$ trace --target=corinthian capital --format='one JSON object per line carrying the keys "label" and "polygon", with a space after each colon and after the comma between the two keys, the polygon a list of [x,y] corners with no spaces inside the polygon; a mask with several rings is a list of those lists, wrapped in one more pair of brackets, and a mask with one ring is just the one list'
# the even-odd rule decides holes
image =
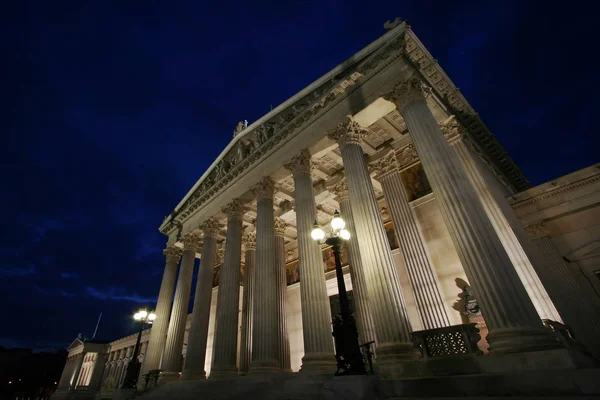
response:
{"label": "corinthian capital", "polygon": [[399,168],[402,169],[418,161],[419,159],[418,154],[413,144],[410,144],[397,151],[396,157],[398,164]]}
{"label": "corinthian capital", "polygon": [[467,129],[463,125],[458,122],[454,116],[450,120],[445,123],[440,125],[440,129],[446,138],[448,142],[450,142],[458,138],[467,136]]}
{"label": "corinthian capital", "polygon": [[346,144],[360,144],[362,138],[368,134],[368,130],[362,127],[353,119],[349,115],[349,120],[343,122],[337,125],[334,131],[329,133],[328,136],[332,139],[336,141],[342,146]]}
{"label": "corinthian capital", "polygon": [[243,236],[243,243],[245,247],[246,250],[252,250],[256,249],[256,234],[254,231]]}
{"label": "corinthian capital", "polygon": [[378,160],[376,164],[377,175],[381,178],[383,178],[390,173],[399,171],[400,165],[397,159],[395,152],[392,150]]}
{"label": "corinthian capital", "polygon": [[199,227],[202,230],[205,237],[210,236],[215,237],[218,233],[221,228],[221,224],[215,218],[211,217],[202,223]]}
{"label": "corinthian capital", "polygon": [[230,203],[222,208],[222,212],[228,216],[230,218],[241,218],[243,214],[247,211],[247,208],[243,202],[242,203],[239,199],[235,199]]}
{"label": "corinthian capital", "polygon": [[396,104],[399,112],[402,113],[405,106],[412,101],[425,98],[423,91],[423,82],[415,75],[414,75],[404,81],[399,83],[389,92],[383,95],[382,97]]}
{"label": "corinthian capital", "polygon": [[331,187],[329,188],[331,192],[335,194],[338,202],[344,199],[348,198],[349,194],[348,193],[348,189],[347,184],[346,177],[343,177],[343,178]]}
{"label": "corinthian capital", "polygon": [[274,184],[270,177],[265,177],[253,187],[252,190],[257,200],[268,198],[272,200],[274,192]]}
{"label": "corinthian capital", "polygon": [[224,261],[225,249],[223,246],[219,246],[216,250],[215,260],[215,264],[216,266],[221,265]]}
{"label": "corinthian capital", "polygon": [[194,251],[198,250],[201,246],[201,236],[196,232],[192,232],[187,234],[182,238],[182,241],[184,245],[184,249],[187,250],[194,250]]}
{"label": "corinthian capital", "polygon": [[525,227],[525,229],[526,233],[533,239],[537,239],[542,237],[549,236],[549,231],[546,226],[544,222],[540,222],[535,224]]}
{"label": "corinthian capital", "polygon": [[298,173],[311,173],[311,157],[310,153],[307,149],[303,149],[300,153],[292,158],[288,163],[284,164],[284,167],[292,172],[294,175]]}
{"label": "corinthian capital", "polygon": [[289,225],[289,224],[282,219],[280,218],[275,218],[274,221],[274,231],[275,236],[283,236],[285,235],[285,231]]}
{"label": "corinthian capital", "polygon": [[163,250],[163,254],[165,255],[167,262],[175,262],[175,263],[179,262],[181,256],[183,252],[183,249],[173,245],[167,247]]}

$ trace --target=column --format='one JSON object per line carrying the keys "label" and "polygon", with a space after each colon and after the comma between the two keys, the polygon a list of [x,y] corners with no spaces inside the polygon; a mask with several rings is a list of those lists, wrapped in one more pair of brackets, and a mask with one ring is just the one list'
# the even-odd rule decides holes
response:
{"label": "column", "polygon": [[224,263],[221,267],[217,302],[213,352],[213,364],[211,370],[211,377],[230,376],[237,376],[237,347],[239,315],[239,303],[241,256],[243,214],[246,210],[244,204],[238,200],[234,200],[222,210],[227,216],[227,233],[225,247]]}
{"label": "column", "polygon": [[393,150],[377,162],[378,176],[390,213],[404,263],[415,298],[418,313],[424,329],[430,329],[444,327],[450,325],[447,309],[443,298],[439,280],[410,204],[401,178],[398,161]]}
{"label": "column", "polygon": [[60,390],[68,390],[70,385],[70,378],[72,377],[75,364],[75,357],[67,357],[64,368],[60,378],[59,383],[57,387],[57,391]]}
{"label": "column", "polygon": [[316,216],[316,206],[313,191],[313,185],[311,173],[311,157],[308,150],[304,149],[285,166],[292,171],[295,189],[294,194],[295,199],[300,283],[300,290],[304,347],[304,356],[302,360],[301,372],[330,372],[337,364],[335,360],[331,325],[332,321],[329,300],[327,293],[321,247],[312,239],[311,234]]}
{"label": "column", "polygon": [[[558,321],[563,321],[560,316],[538,276],[531,261],[513,229],[506,213],[514,213],[502,195],[495,197],[490,187],[486,182],[473,157],[477,157],[471,151],[474,147],[467,137],[466,129],[453,118],[450,122],[440,127],[446,138],[456,152],[466,175],[478,196],[486,213],[506,251],[540,318]],[[515,228],[522,229],[520,221],[515,221],[520,225]]]}
{"label": "column", "polygon": [[172,308],[170,321],[168,326],[166,342],[161,368],[163,371],[161,374],[161,381],[165,382],[179,379],[184,336],[186,327],[192,280],[194,270],[195,256],[197,250],[200,246],[200,235],[192,231],[183,237],[184,249]]}
{"label": "column", "polygon": [[346,178],[342,178],[331,190],[336,194],[336,199],[339,204],[342,217],[346,223],[346,228],[351,234],[350,240],[345,244],[348,251],[349,265],[356,311],[356,317],[359,333],[359,340],[361,344],[377,340],[369,306],[368,295],[364,273],[364,269],[358,243],[353,215],[348,192]]}
{"label": "column", "polygon": [[249,373],[271,373],[280,371],[277,348],[277,315],[276,300],[277,296],[275,274],[274,236],[273,183],[270,177],[265,177],[253,189],[257,202],[256,245],[255,288],[253,309],[252,360]]}
{"label": "column", "polygon": [[418,78],[414,77],[399,84],[386,97],[396,104],[405,121],[434,193],[442,215],[490,331],[487,337],[491,352],[508,353],[556,348],[560,345],[552,334],[542,326],[540,319],[503,246],[464,171],[456,154],[445,139],[435,118],[428,107],[422,92],[422,84]]}
{"label": "column", "polygon": [[172,301],[178,264],[184,249],[171,245],[162,251],[166,259],[165,267],[156,305],[155,312],[157,317],[152,325],[147,351],[144,358],[142,374],[148,373],[149,371],[159,369],[162,355],[165,347],[171,311]]}
{"label": "column", "polygon": [[343,160],[355,228],[363,265],[369,299],[369,305],[377,339],[377,363],[384,374],[392,374],[394,365],[403,361],[418,358],[418,351],[413,347],[409,334],[411,328],[399,280],[371,179],[360,142],[366,132],[354,120],[340,124],[329,136],[339,142]]}
{"label": "column", "polygon": [[285,231],[288,225],[285,221],[280,218],[275,218],[274,224],[275,240],[276,286],[277,284],[277,300],[276,300],[278,316],[277,325],[277,331],[278,335],[277,339],[280,369],[284,372],[291,372],[290,347],[287,324],[287,315],[286,311],[287,295],[287,278],[285,264],[286,255],[285,248]]}
{"label": "column", "polygon": [[200,262],[199,272],[196,285],[191,324],[188,334],[188,342],[185,362],[181,379],[182,381],[189,380],[203,380],[205,376],[206,351],[212,292],[212,284],[216,258],[217,236],[221,227],[219,222],[215,218],[210,218],[199,227],[204,233],[204,238]]}
{"label": "column", "polygon": [[104,371],[105,363],[109,355],[105,353],[97,353],[96,359],[93,364],[92,371],[88,386],[88,390],[95,391],[99,390],[102,379],[101,379]]}
{"label": "column", "polygon": [[596,358],[600,359],[600,305],[594,292],[587,295],[585,288],[591,291],[590,283],[586,280],[580,284],[576,281],[578,277],[583,278],[580,271],[572,271],[571,267],[559,253],[553,243],[546,225],[542,222],[524,228],[532,238],[534,245],[539,255],[545,258],[544,268],[539,270],[540,278],[560,310],[566,310],[562,314],[567,325],[572,329],[575,339],[581,342]]}
{"label": "column", "polygon": [[71,381],[71,385],[70,389],[75,390],[77,386],[80,375],[81,374],[82,366],[84,359],[84,358],[87,353],[80,353],[80,354],[76,356],[75,367],[73,377]]}
{"label": "column", "polygon": [[247,373],[250,365],[252,354],[252,328],[254,285],[254,275],[256,248],[256,233],[249,233],[244,236],[243,240],[245,248],[245,265],[242,313],[241,337],[240,354],[240,373]]}

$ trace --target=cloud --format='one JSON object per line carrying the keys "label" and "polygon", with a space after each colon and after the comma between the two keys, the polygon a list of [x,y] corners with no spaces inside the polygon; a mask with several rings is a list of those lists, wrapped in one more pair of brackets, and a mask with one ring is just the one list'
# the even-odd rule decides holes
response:
{"label": "cloud", "polygon": [[36,270],[36,266],[30,263],[27,267],[23,268],[0,268],[0,277],[21,277],[28,276],[34,274]]}
{"label": "cloud", "polygon": [[156,300],[156,298],[147,298],[139,296],[136,292],[128,293],[124,288],[118,287],[109,287],[105,290],[100,290],[93,287],[88,286],[86,289],[86,293],[90,296],[99,299],[103,300],[122,301],[131,301],[139,303],[154,303]]}

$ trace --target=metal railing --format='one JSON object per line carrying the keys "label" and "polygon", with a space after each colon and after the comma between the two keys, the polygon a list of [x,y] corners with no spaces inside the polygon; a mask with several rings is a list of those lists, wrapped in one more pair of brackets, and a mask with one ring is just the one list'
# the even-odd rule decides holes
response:
{"label": "metal railing", "polygon": [[450,356],[468,354],[472,354],[481,355],[482,353],[478,348],[477,344],[480,339],[479,330],[474,323],[470,323],[426,330],[412,332],[411,337],[413,342],[413,346],[419,350],[423,358]]}

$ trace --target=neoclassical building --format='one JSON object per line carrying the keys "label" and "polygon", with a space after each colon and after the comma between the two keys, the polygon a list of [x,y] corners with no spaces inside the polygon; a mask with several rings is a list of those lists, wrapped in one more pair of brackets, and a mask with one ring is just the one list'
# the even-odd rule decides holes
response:
{"label": "neoclassical building", "polygon": [[[168,237],[164,253],[166,262],[155,311],[158,318],[142,340],[143,373],[160,368],[162,383],[282,372],[331,373],[337,369],[330,322],[339,309],[331,249],[310,239],[314,221],[325,227],[338,209],[352,234],[342,253],[346,287],[350,292],[361,343],[375,341],[377,371],[384,377],[436,375],[424,365],[439,355],[472,354],[477,373],[503,372],[500,360],[508,360],[512,372],[549,364],[551,369],[573,369],[600,355],[600,163],[534,188],[407,24],[399,20],[387,24],[384,35],[255,122],[239,122],[228,145],[158,228]],[[92,343],[75,342],[61,382],[61,389],[98,385],[97,376],[120,383],[136,337],[130,336],[96,349]],[[84,379],[86,362],[104,370]],[[482,340],[473,336],[469,326],[478,327]],[[450,373],[464,373],[457,364]],[[193,291],[193,312],[188,314]],[[191,280],[198,267],[198,281]]]}

